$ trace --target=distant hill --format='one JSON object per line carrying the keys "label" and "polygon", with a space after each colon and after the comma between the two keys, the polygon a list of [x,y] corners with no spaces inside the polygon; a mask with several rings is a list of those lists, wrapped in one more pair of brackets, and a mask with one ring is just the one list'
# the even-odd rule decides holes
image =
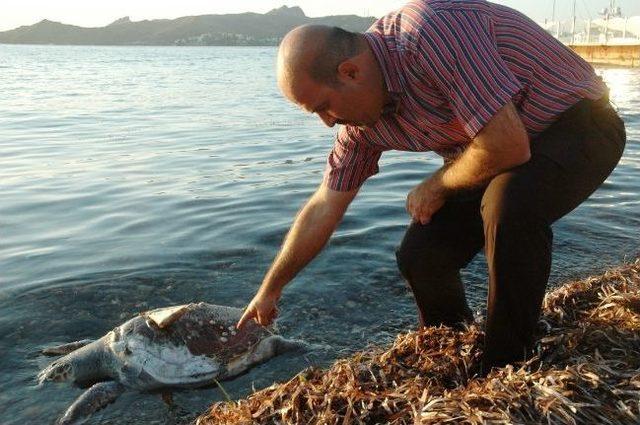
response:
{"label": "distant hill", "polygon": [[107,26],[96,28],[86,28],[45,20],[30,26],[22,26],[13,30],[0,32],[0,43],[17,44],[103,45],[277,45],[286,32],[296,26],[309,23],[322,24],[338,26],[351,31],[364,31],[374,22],[375,18],[352,15],[342,15],[313,18],[307,17],[300,7],[280,7],[265,14],[251,13],[191,16],[172,19],[148,20],[133,22],[127,17],[119,19]]}

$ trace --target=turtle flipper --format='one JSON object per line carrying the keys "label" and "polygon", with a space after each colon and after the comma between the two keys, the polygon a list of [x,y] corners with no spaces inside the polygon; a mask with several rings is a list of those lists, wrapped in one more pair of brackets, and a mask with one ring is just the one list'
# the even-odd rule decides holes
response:
{"label": "turtle flipper", "polygon": [[303,341],[287,339],[281,336],[277,335],[277,336],[272,337],[275,348],[275,354],[282,354],[290,351],[307,350],[311,348],[311,346]]}
{"label": "turtle flipper", "polygon": [[46,348],[41,351],[43,355],[50,356],[54,356],[65,355],[70,353],[86,345],[90,344],[94,340],[88,339],[82,340],[56,346]]}
{"label": "turtle flipper", "polygon": [[87,419],[90,415],[116,400],[119,395],[126,389],[122,384],[112,381],[107,382],[102,382],[95,384],[86,391],[79,397],[74,402],[67,410],[64,415],[57,423],[59,425],[68,425],[80,423]]}

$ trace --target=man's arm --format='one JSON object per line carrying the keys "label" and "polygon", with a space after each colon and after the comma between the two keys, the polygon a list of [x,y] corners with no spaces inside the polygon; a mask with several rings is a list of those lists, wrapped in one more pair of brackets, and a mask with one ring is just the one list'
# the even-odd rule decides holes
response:
{"label": "man's arm", "polygon": [[300,211],[286,237],[281,249],[266,275],[257,293],[246,309],[237,325],[238,329],[248,320],[255,318],[259,324],[266,326],[271,323],[277,313],[276,304],[285,285],[289,282],[321,251],[341,220],[347,208],[357,193],[358,189],[347,192],[332,191],[323,184],[312,196]]}
{"label": "man's arm", "polygon": [[530,159],[530,146],[527,132],[513,104],[509,101],[506,105],[499,110],[495,115],[476,136],[470,145],[458,159],[440,169],[413,189],[407,197],[407,209],[413,219],[424,224],[428,223],[433,215],[444,203],[448,195],[459,191],[477,188],[487,183],[498,174],[526,162]]}

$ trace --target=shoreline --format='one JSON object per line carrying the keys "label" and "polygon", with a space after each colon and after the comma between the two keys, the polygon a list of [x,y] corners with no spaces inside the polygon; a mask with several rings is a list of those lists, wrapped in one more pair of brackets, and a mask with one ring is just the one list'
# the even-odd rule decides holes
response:
{"label": "shoreline", "polygon": [[214,403],[207,412],[198,417],[196,425],[223,424],[346,424],[352,423],[427,424],[447,422],[481,423],[487,421],[498,423],[640,423],[640,257],[629,263],[580,280],[570,281],[547,293],[544,301],[535,356],[525,364],[495,369],[484,378],[468,377],[466,372],[477,364],[481,351],[482,333],[480,324],[474,324],[464,331],[455,331],[447,327],[427,328],[398,335],[392,346],[369,349],[336,361],[327,369],[307,368],[285,383],[278,383],[236,401]]}

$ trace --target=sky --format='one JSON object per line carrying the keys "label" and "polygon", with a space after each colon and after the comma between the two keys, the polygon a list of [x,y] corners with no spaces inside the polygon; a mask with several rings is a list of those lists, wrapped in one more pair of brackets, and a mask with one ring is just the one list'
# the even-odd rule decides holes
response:
{"label": "sky", "polygon": [[[379,17],[401,6],[405,0],[263,0],[235,0],[231,2],[219,0],[184,0],[176,1],[122,0],[98,1],[82,0],[3,0],[0,4],[0,31],[8,30],[24,25],[31,25],[45,19],[79,26],[92,27],[104,26],[121,17],[128,16],[134,21],[165,18],[169,19],[192,15],[252,12],[263,13],[283,5],[301,7],[307,16],[313,17],[342,14],[353,14]],[[493,0],[497,2],[518,9],[538,22],[553,17],[553,4],[556,3],[556,18],[561,19],[569,19],[572,14],[573,0],[514,0]],[[577,15],[579,19],[598,18],[598,11],[609,5],[609,0],[576,0]],[[624,15],[640,15],[640,0],[617,0],[617,5],[621,7]]]}

